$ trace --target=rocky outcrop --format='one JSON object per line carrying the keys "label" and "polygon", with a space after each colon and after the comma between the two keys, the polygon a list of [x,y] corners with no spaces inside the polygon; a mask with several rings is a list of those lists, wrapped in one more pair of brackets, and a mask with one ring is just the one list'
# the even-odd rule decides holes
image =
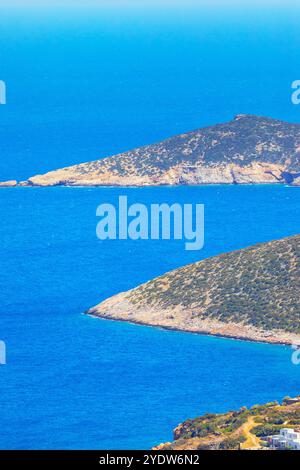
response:
{"label": "rocky outcrop", "polygon": [[193,419],[189,419],[177,426],[173,432],[173,441],[160,444],[152,449],[161,451],[168,450],[268,450],[268,436],[276,434],[283,428],[299,429],[300,407],[300,403],[299,396],[293,399],[283,400],[282,404],[275,402],[271,402],[264,405],[255,405],[248,409],[244,406],[238,410],[220,414],[208,413]]}
{"label": "rocky outcrop", "polygon": [[47,186],[61,185],[76,186],[95,186],[99,185],[134,186],[165,185],[235,184],[270,183],[283,183],[299,185],[300,171],[300,125],[287,123],[273,119],[247,115],[239,115],[230,122],[209,127],[176,136],[159,143],[143,147],[114,156],[53,171],[31,177],[20,185]]}
{"label": "rocky outcrop", "polygon": [[0,187],[13,187],[17,186],[17,181],[15,180],[10,180],[8,181],[0,182]]}
{"label": "rocky outcrop", "polygon": [[296,186],[300,186],[300,176],[296,177],[293,179],[293,185]]}
{"label": "rocky outcrop", "polygon": [[87,313],[99,317],[173,329],[264,342],[288,344],[300,342],[300,234],[293,237],[257,245],[245,249],[224,254],[177,269],[129,291],[114,296],[87,311]]}

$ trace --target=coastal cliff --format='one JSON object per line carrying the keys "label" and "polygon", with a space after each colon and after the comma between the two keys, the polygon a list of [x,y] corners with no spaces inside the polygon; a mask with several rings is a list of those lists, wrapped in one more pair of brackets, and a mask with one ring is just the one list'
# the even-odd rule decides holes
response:
{"label": "coastal cliff", "polygon": [[286,344],[300,341],[300,235],[292,237],[260,244],[244,249],[220,255],[179,268],[127,292],[121,293],[110,298],[85,312],[99,317],[192,332],[257,341]]}
{"label": "coastal cliff", "polygon": [[173,432],[173,441],[161,444],[153,448],[153,450],[255,450],[263,450],[268,448],[268,436],[275,435],[279,433],[282,428],[300,429],[300,397],[292,398],[286,397],[281,404],[274,402],[268,403],[264,405],[255,405],[249,409],[243,406],[240,410],[219,414],[214,414],[210,413],[193,419],[189,419],[177,426]]}
{"label": "coastal cliff", "polygon": [[159,143],[139,148],[117,155],[94,161],[52,171],[42,175],[36,175],[20,183],[21,186],[52,186],[57,185],[80,186],[98,186],[105,185],[128,186],[172,185],[283,183],[300,186],[300,125],[283,122],[278,120],[250,115],[238,115],[232,121],[200,129],[173,137]]}

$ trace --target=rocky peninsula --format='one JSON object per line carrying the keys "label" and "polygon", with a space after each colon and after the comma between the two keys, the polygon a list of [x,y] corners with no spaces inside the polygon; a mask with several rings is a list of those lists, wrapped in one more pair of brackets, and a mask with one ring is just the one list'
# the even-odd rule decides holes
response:
{"label": "rocky peninsula", "polygon": [[300,124],[293,124],[273,119],[251,115],[238,115],[232,121],[203,128],[172,137],[159,143],[145,146],[113,156],[52,171],[42,175],[31,176],[28,180],[18,183],[22,186],[53,186],[57,185],[76,186],[138,186],[177,185],[279,183],[300,186]]}
{"label": "rocky peninsula", "polygon": [[174,270],[131,290],[114,296],[85,312],[98,317],[191,332],[255,341],[282,344],[300,343],[300,235],[282,239],[260,244],[244,249],[227,253],[197,262]]}

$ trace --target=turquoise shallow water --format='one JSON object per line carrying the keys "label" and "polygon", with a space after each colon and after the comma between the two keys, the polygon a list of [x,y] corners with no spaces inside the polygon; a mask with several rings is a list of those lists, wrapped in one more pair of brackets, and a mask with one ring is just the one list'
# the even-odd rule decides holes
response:
{"label": "turquoise shallow water", "polygon": [[[300,368],[291,364],[291,348],[203,336],[101,320],[82,315],[86,308],[113,294],[130,288],[168,270],[205,257],[258,242],[300,233],[300,189],[280,186],[216,186],[212,187],[192,187],[128,189],[116,188],[21,188],[1,190],[0,219],[6,222],[0,225],[0,301],[1,309],[0,338],[7,343],[7,365],[0,367],[0,448],[69,448],[106,448],[110,449],[147,448],[172,437],[171,431],[181,420],[206,412],[218,412],[298,394],[300,390]],[[102,202],[115,202],[120,194],[127,195],[130,202],[138,201],[147,204],[158,202],[204,203],[206,211],[205,248],[199,252],[185,252],[182,241],[98,241],[95,234],[97,220],[95,216],[96,206]]]}

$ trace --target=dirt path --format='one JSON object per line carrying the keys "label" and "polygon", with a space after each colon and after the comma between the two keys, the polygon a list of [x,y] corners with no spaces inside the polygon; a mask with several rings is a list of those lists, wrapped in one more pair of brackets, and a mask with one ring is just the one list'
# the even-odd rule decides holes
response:
{"label": "dirt path", "polygon": [[259,423],[254,421],[254,419],[252,416],[248,418],[247,422],[242,425],[240,429],[241,433],[242,434],[243,434],[246,439],[247,440],[242,443],[241,444],[241,449],[257,449],[261,448],[260,441],[258,437],[251,433],[251,430],[255,427],[259,425]]}

